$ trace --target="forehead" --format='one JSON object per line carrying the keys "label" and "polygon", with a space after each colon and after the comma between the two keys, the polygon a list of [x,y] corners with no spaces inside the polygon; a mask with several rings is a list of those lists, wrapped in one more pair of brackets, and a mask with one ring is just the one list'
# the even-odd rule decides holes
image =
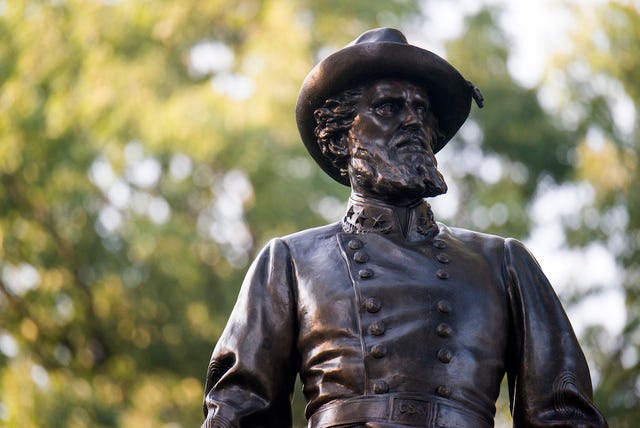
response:
{"label": "forehead", "polygon": [[378,80],[366,85],[363,89],[363,95],[366,97],[381,97],[388,96],[415,97],[428,99],[428,95],[425,88],[409,81],[398,79],[387,78]]}

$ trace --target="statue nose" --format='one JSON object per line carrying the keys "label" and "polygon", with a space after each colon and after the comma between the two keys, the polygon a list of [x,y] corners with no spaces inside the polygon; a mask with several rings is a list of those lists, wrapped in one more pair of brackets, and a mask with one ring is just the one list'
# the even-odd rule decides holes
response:
{"label": "statue nose", "polygon": [[407,107],[402,123],[403,128],[408,129],[414,129],[420,126],[420,122],[419,115],[411,107]]}

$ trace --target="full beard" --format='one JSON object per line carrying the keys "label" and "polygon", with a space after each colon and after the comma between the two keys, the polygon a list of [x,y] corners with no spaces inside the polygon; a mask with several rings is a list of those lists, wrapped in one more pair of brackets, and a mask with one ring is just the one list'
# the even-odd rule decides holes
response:
{"label": "full beard", "polygon": [[349,164],[349,174],[352,179],[352,186],[363,193],[370,193],[384,199],[395,200],[403,200],[437,196],[447,192],[447,187],[444,178],[437,168],[437,163],[435,157],[424,149],[418,150],[408,150],[400,153],[396,150],[388,152],[380,152],[374,153],[361,146],[358,150],[356,155],[351,158]]}

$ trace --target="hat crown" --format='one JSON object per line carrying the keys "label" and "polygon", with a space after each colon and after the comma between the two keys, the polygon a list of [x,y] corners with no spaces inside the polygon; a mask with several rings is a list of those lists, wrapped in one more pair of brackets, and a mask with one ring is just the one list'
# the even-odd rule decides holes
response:
{"label": "hat crown", "polygon": [[368,43],[380,43],[384,42],[391,43],[396,43],[409,44],[403,33],[396,29],[385,27],[383,28],[378,28],[367,31],[363,33],[355,40],[348,45],[349,46]]}

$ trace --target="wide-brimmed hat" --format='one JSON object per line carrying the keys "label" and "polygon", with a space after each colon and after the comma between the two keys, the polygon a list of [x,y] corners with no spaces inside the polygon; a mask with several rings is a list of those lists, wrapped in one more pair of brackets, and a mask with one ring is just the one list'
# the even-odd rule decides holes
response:
{"label": "wide-brimmed hat", "polygon": [[427,50],[408,44],[406,37],[398,30],[390,28],[380,28],[367,31],[350,44],[326,58],[314,67],[304,80],[297,100],[296,113],[297,124],[304,144],[311,155],[324,171],[338,182],[350,186],[349,178],[340,174],[340,170],[331,163],[322,153],[314,132],[316,125],[314,111],[322,106],[327,99],[362,83],[382,78],[398,78],[407,80],[424,87],[429,97],[430,108],[437,118],[442,137],[433,142],[432,148],[435,154],[452,138],[468,117],[472,96],[482,107],[482,97],[478,90],[469,82],[450,64],[439,56]]}

